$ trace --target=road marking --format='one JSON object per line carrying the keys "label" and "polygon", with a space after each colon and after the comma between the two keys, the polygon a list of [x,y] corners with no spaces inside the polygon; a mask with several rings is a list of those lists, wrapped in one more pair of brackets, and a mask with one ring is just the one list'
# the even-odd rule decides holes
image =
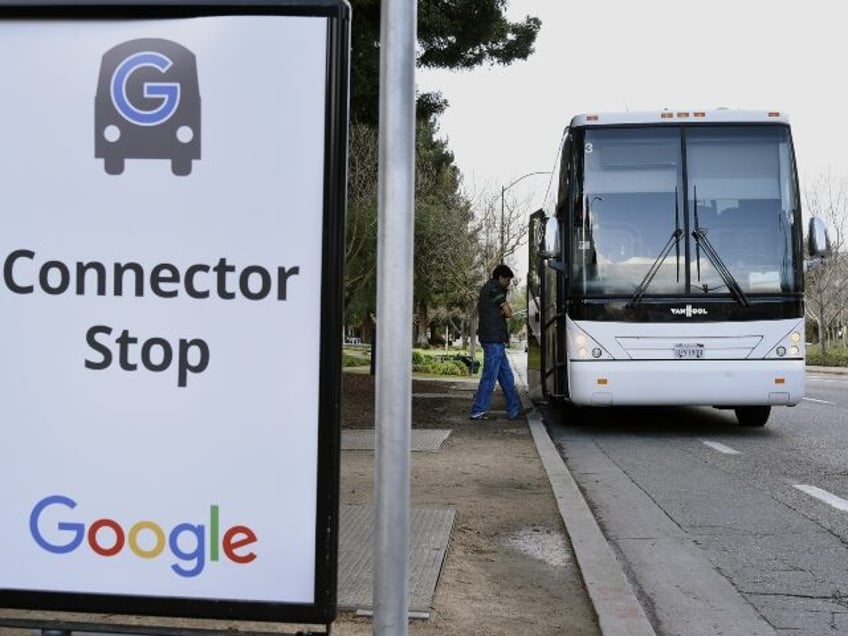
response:
{"label": "road marking", "polygon": [[848,512],[848,501],[814,486],[804,485],[794,485],[795,488],[815,498],[816,498],[841,511]]}
{"label": "road marking", "polygon": [[703,440],[702,439],[702,443],[715,450],[725,454],[740,454],[740,452],[730,447],[720,443]]}
{"label": "road marking", "polygon": [[812,398],[804,397],[803,400],[817,403],[834,405],[835,403],[833,402],[822,400]]}

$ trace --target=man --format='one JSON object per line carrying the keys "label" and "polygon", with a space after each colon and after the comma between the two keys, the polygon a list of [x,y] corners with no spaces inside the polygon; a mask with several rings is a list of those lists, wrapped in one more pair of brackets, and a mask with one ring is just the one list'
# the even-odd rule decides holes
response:
{"label": "man", "polygon": [[478,303],[478,317],[479,321],[477,335],[484,352],[483,370],[471,410],[470,419],[475,420],[486,419],[496,381],[500,384],[507,401],[507,414],[510,419],[516,419],[521,413],[520,400],[514,384],[514,377],[506,353],[506,345],[509,339],[507,321],[512,315],[512,309],[507,300],[507,292],[514,275],[508,266],[502,264],[493,269],[492,278],[481,287]]}

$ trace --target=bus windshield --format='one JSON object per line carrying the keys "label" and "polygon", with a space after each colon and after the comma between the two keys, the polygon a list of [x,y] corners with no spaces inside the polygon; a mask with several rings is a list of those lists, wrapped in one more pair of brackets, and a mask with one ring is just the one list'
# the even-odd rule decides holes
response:
{"label": "bus windshield", "polygon": [[573,291],[590,296],[623,296],[635,301],[649,296],[728,296],[745,305],[755,295],[800,292],[797,243],[799,205],[793,156],[788,127],[775,125],[657,126],[586,129],[583,142],[581,202],[572,219],[570,255]]}

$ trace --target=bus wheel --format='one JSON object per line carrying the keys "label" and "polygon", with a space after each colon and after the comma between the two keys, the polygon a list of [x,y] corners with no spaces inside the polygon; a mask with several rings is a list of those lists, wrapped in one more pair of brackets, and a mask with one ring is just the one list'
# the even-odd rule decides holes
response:
{"label": "bus wheel", "polygon": [[752,427],[760,427],[764,426],[769,418],[771,407],[767,405],[765,406],[746,406],[736,407],[734,410],[738,421],[741,426]]}

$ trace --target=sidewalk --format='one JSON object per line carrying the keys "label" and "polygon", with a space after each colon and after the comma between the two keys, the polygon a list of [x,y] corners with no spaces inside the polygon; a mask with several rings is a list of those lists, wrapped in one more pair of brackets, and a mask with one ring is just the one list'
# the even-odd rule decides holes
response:
{"label": "sidewalk", "polygon": [[[469,421],[468,414],[479,376],[471,378],[414,379],[412,403],[413,450],[416,435],[437,431],[449,431],[437,449],[411,451],[411,525],[410,590],[413,594],[420,571],[415,560],[416,515],[424,511],[451,511],[454,516],[432,594],[426,601],[427,619],[411,619],[408,633],[446,636],[516,634],[600,634],[598,623],[557,508],[556,500],[526,422],[507,420],[502,392],[496,391],[487,421]],[[366,449],[341,451],[341,506],[374,506],[374,452]],[[373,414],[363,413],[369,400],[373,377],[345,375],[343,435],[373,427]],[[339,615],[332,632],[340,636],[372,634],[373,619],[342,610],[347,583],[341,572],[345,562],[346,529],[340,529]],[[409,607],[421,616],[421,602],[411,600]]]}
{"label": "sidewalk", "polygon": [[[470,421],[467,416],[479,376],[462,378],[413,379],[412,414],[410,565],[410,634],[449,636],[548,635],[653,634],[618,563],[547,434],[538,412],[528,400],[524,379],[524,353],[510,353],[527,418],[508,421],[501,389],[495,389],[489,421]],[[337,636],[362,636],[373,633],[370,559],[372,546],[374,493],[374,378],[366,373],[344,373],[340,500],[339,613],[331,632]],[[297,625],[251,624],[254,630],[293,633]],[[0,636],[30,636],[33,631],[0,628]],[[139,619],[139,625],[156,623],[151,619]],[[252,627],[234,623],[242,631]]]}
{"label": "sidewalk", "polygon": [[[548,436],[538,413],[526,397],[524,353],[509,353],[526,414],[526,420],[508,421],[501,389],[495,389],[489,421],[468,421],[469,409],[479,378],[413,379],[411,481],[411,523],[410,590],[413,597],[416,580],[416,514],[425,511],[452,511],[455,518],[433,593],[424,618],[410,621],[409,634],[453,636],[463,634],[653,634],[612,552]],[[373,451],[342,450],[341,505],[374,505]],[[372,619],[342,611],[332,630],[335,635],[371,634]],[[437,450],[415,451],[415,436],[436,429],[449,432]],[[356,407],[353,385],[367,384],[363,378],[349,378],[345,385],[345,413]],[[347,415],[343,429],[370,425],[367,417],[354,423]],[[340,576],[339,593],[341,610],[347,582]],[[409,603],[414,616],[422,615],[419,601]],[[345,559],[346,540],[342,535],[340,565]]]}

